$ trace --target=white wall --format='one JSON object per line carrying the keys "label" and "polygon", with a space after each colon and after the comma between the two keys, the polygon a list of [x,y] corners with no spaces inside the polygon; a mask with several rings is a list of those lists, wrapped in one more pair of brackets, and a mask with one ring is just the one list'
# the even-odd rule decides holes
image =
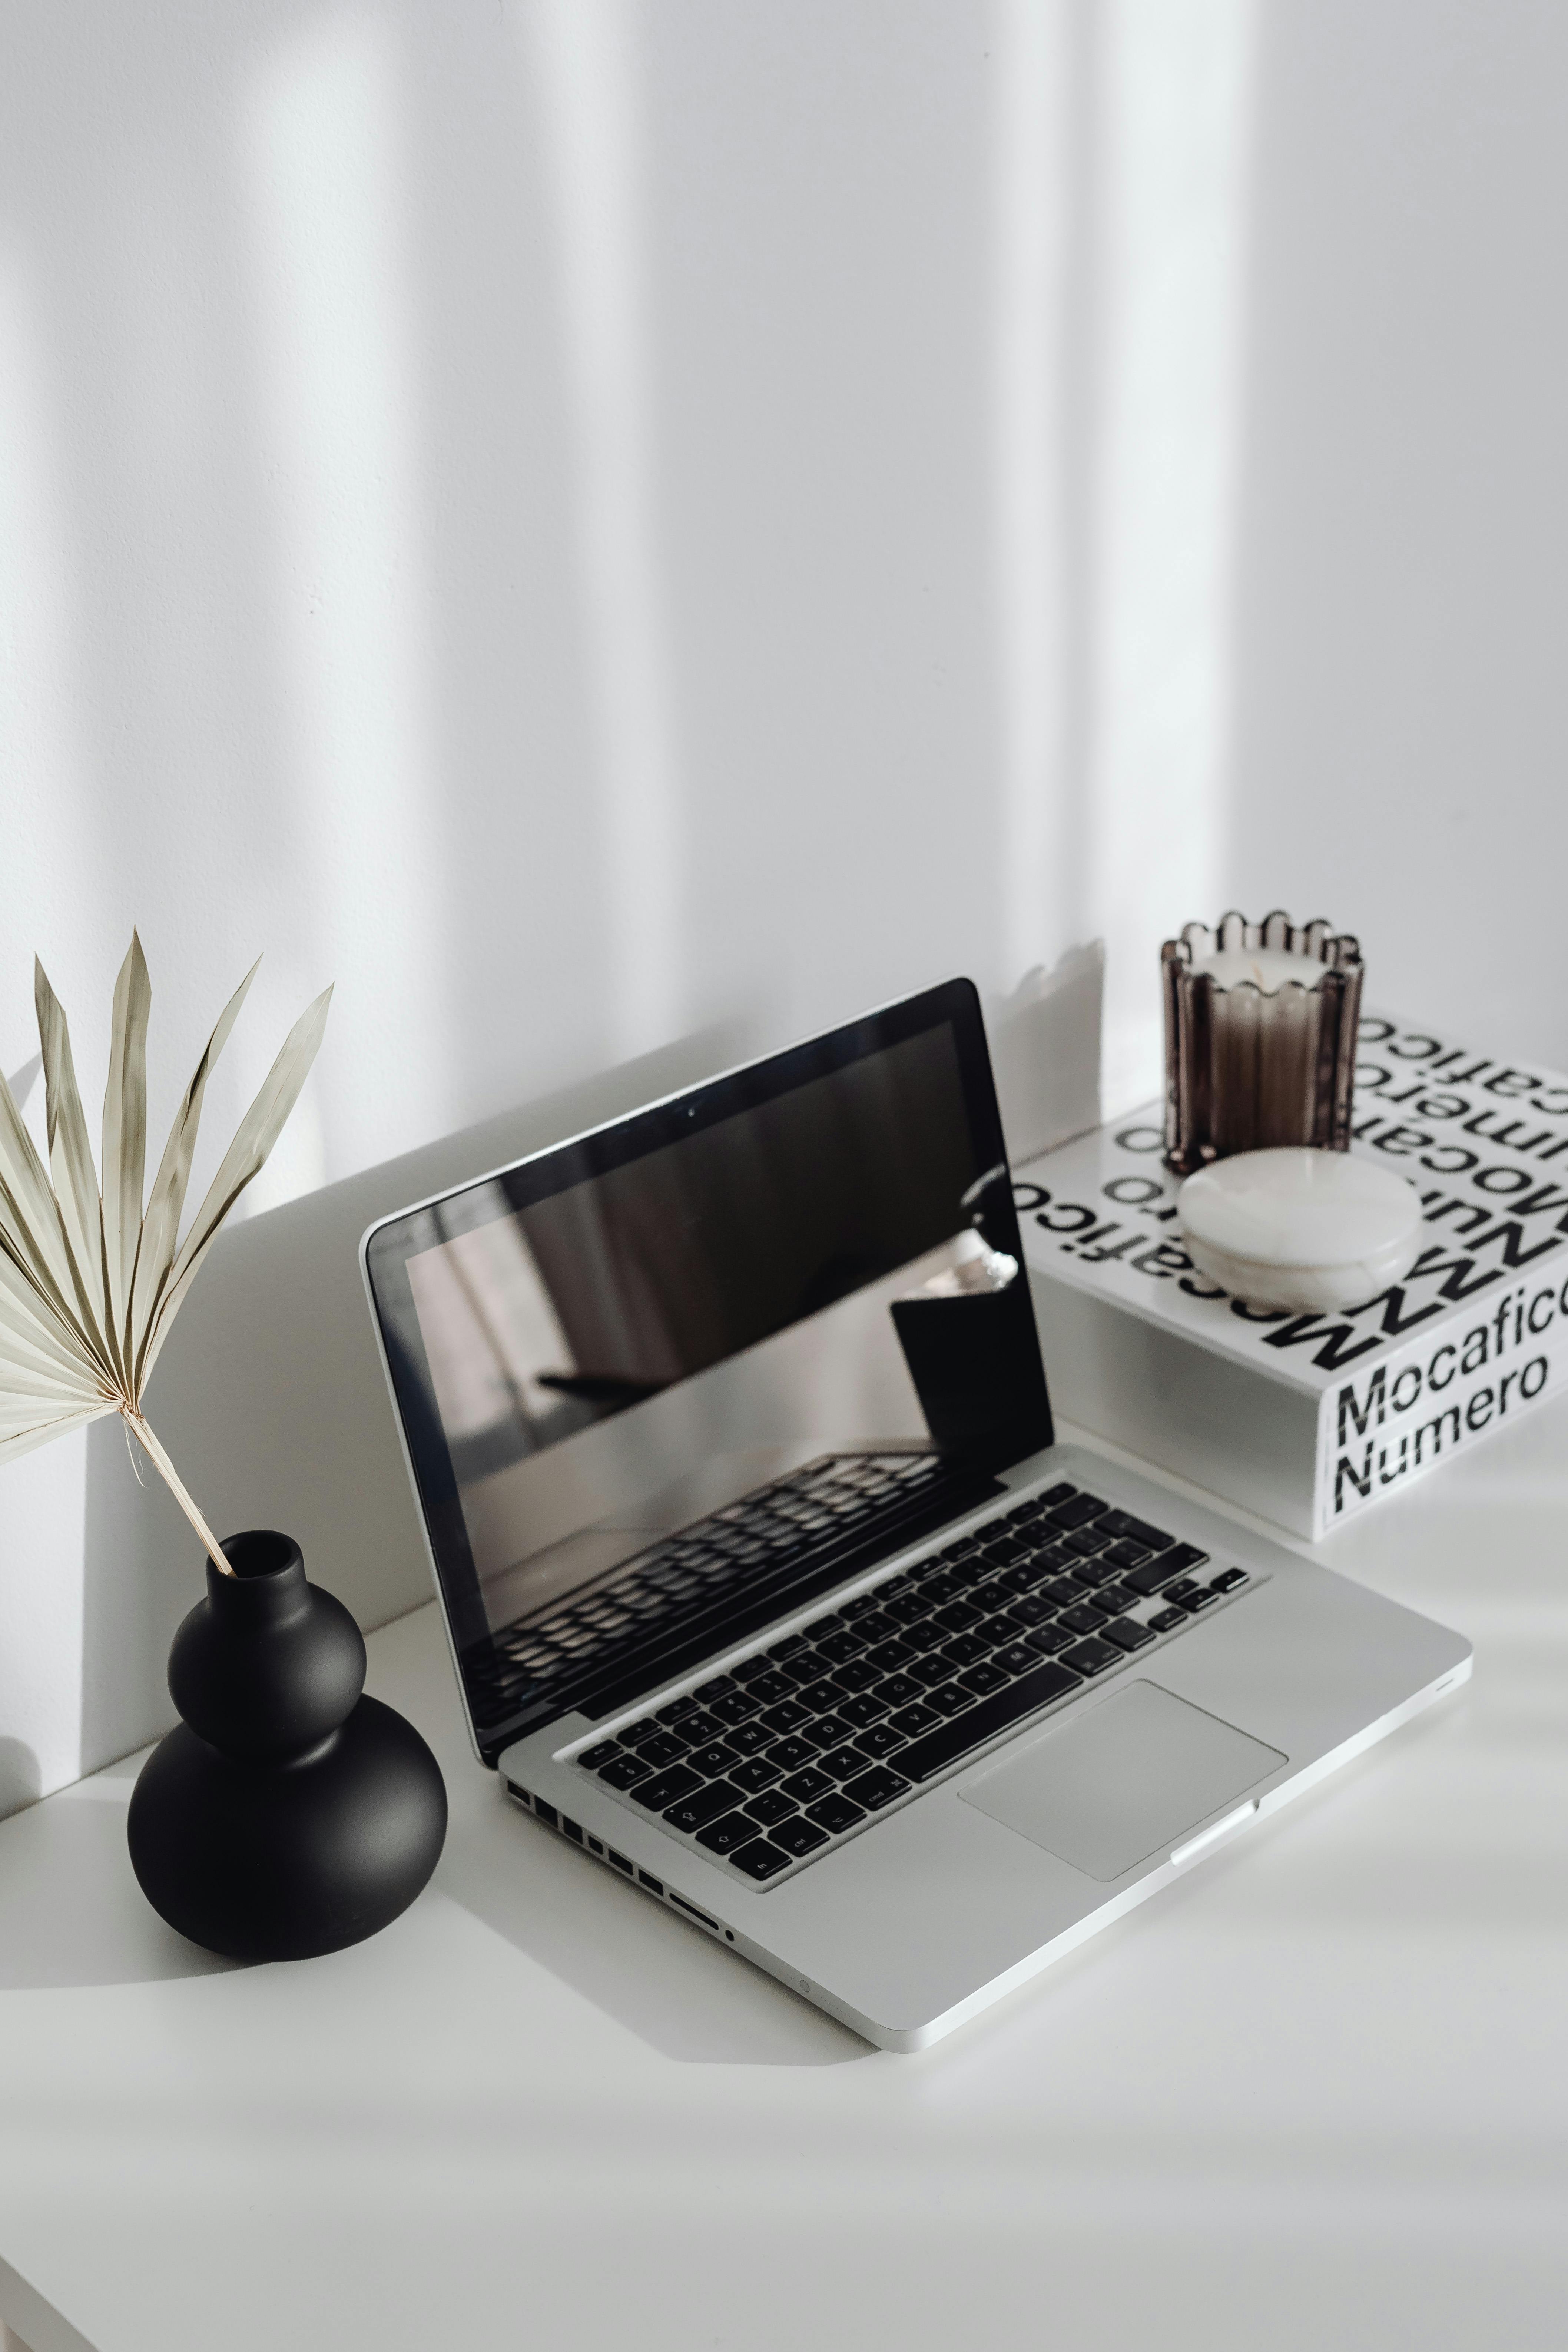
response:
{"label": "white wall", "polygon": [[[1568,13],[1510,0],[240,0],[226,5],[7,0],[0,54],[0,1068],[29,1062],[32,948],[75,1013],[79,1066],[100,1073],[111,978],[134,919],[153,964],[158,1108],[166,1114],[223,995],[260,947],[268,956],[208,1115],[220,1139],[305,997],[337,980],[327,1047],[261,1199],[302,1195],[710,1024],[758,1048],[957,968],[995,990],[1096,934],[1109,942],[1106,1095],[1125,1104],[1152,1083],[1157,940],[1191,913],[1282,902],[1362,931],[1378,999],[1452,1022],[1487,1044],[1568,1063],[1554,903],[1563,836],[1563,321]],[[101,1429],[0,1471],[0,1806],[148,1735],[166,1715],[156,1661],[195,1570],[183,1559],[139,1616],[161,1497],[107,1493]],[[251,1338],[213,1313],[178,1378],[219,1400]],[[118,1544],[127,1582],[102,1617]]]}

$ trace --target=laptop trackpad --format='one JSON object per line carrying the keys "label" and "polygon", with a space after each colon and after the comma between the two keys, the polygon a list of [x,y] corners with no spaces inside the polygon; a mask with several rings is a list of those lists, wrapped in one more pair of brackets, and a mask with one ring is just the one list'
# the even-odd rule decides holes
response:
{"label": "laptop trackpad", "polygon": [[964,1781],[959,1792],[963,1800],[1096,1880],[1110,1882],[1181,1838],[1233,1798],[1240,1797],[1287,1761],[1286,1756],[1148,1681],[1127,1685],[1098,1706],[1035,1739],[1028,1747]]}

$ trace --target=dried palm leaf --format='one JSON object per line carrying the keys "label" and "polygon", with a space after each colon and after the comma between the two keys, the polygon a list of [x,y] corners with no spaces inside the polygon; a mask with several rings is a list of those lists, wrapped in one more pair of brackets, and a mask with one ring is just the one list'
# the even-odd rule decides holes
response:
{"label": "dried palm leaf", "polygon": [[216,1566],[233,1573],[219,1544],[144,1417],[142,1393],[184,1298],[227,1213],[262,1167],[300,1091],[321,1040],[332,990],[314,1001],[292,1029],[181,1244],[179,1233],[206,1085],[254,978],[254,965],[221,1014],[177,1113],[145,1209],[146,1046],[152,992],[139,938],[134,934],[114,992],[110,1067],[102,1120],[101,1191],[74,1071],[67,1018],[39,963],[35,965],[35,994],[46,1087],[47,1170],[0,1074],[0,1462],[108,1413],[119,1413],[165,1480]]}

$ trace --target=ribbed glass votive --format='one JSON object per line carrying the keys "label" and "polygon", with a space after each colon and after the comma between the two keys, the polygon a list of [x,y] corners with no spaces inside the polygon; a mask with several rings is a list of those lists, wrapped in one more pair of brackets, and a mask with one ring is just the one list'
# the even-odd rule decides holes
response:
{"label": "ribbed glass votive", "polygon": [[1216,929],[1193,922],[1162,948],[1165,1025],[1165,1159],[1183,1175],[1234,1153],[1282,1145],[1348,1150],[1352,1078],[1363,974],[1359,941],[1319,919],[1299,928],[1284,911],[1273,910],[1258,924],[1228,911]]}

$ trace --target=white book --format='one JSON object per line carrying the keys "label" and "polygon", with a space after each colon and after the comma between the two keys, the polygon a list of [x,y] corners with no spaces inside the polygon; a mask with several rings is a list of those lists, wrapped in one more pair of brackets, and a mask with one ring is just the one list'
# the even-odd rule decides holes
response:
{"label": "white book", "polygon": [[1350,1309],[1311,1313],[1260,1308],[1231,1297],[1193,1266],[1183,1246],[1173,1202],[1180,1181],[1163,1164],[1163,1108],[1156,1104],[1062,1146],[1016,1170],[1016,1195],[1054,1404],[1063,1415],[1314,1540],[1553,1392],[1568,1356],[1568,1077],[1496,1060],[1386,1016],[1362,1015],[1352,1150],[1405,1176],[1421,1192],[1426,1223],[1423,1251],[1404,1280]]}

